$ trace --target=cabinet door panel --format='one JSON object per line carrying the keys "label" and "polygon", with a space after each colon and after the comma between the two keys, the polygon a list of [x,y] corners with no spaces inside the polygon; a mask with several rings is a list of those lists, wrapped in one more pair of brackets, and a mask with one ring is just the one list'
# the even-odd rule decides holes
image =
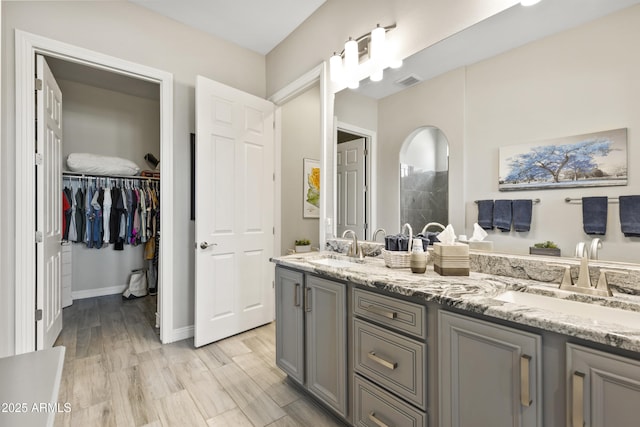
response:
{"label": "cabinet door panel", "polygon": [[[571,344],[567,344],[568,401],[568,425],[573,426],[583,420],[585,426],[594,427],[634,427],[638,425],[638,408],[640,408],[640,362],[584,347]],[[582,387],[579,390],[573,387]]]}
{"label": "cabinet door panel", "polygon": [[276,364],[292,378],[302,384],[304,383],[304,314],[302,304],[302,295],[304,283],[304,277],[302,273],[281,268],[276,268]]}
{"label": "cabinet door panel", "polygon": [[514,329],[451,313],[439,311],[440,361],[441,365],[440,376],[441,393],[440,408],[441,427],[470,427],[481,426],[504,427],[513,427],[542,426],[541,408],[540,337],[536,335]]}
{"label": "cabinet door panel", "polygon": [[306,280],[305,299],[306,319],[306,352],[307,370],[306,374],[308,390],[333,408],[341,415],[346,416],[347,387],[346,370],[347,351],[346,346],[346,285],[312,276],[307,275]]}

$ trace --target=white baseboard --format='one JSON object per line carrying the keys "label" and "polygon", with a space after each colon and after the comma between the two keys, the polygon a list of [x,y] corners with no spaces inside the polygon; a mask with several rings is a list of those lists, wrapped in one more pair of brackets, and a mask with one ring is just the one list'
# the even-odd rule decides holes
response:
{"label": "white baseboard", "polygon": [[191,325],[185,327],[174,329],[170,335],[171,337],[171,341],[169,342],[174,342],[193,337],[194,335],[194,327],[195,326]]}
{"label": "white baseboard", "polygon": [[72,291],[71,295],[73,300],[80,299],[109,295],[118,294],[122,294],[128,285],[120,285],[122,286],[117,286],[101,288],[84,290]]}

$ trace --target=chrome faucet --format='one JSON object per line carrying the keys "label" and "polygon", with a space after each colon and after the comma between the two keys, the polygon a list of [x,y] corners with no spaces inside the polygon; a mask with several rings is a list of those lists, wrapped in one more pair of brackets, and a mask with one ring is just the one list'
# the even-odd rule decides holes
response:
{"label": "chrome faucet", "polygon": [[376,241],[378,233],[382,231],[383,237],[386,236],[386,232],[383,228],[379,228],[374,231],[372,239],[374,241]]}
{"label": "chrome faucet", "polygon": [[351,234],[353,240],[351,245],[347,253],[348,256],[357,258],[362,259],[363,257],[362,251],[358,243],[357,237],[356,233],[352,230],[348,229],[343,232],[342,237],[344,238],[348,235],[346,234]]}
{"label": "chrome faucet", "polygon": [[424,235],[427,230],[430,226],[435,226],[439,228],[441,229],[439,230],[444,230],[446,227],[440,223],[436,222],[430,222],[424,226],[421,232],[422,235]]}
{"label": "chrome faucet", "polygon": [[588,257],[589,259],[596,260],[598,259],[598,249],[602,248],[602,243],[600,238],[593,238],[588,249],[585,242],[579,242],[576,244],[575,255],[576,258]]}
{"label": "chrome faucet", "polygon": [[602,248],[602,243],[600,238],[593,238],[591,242],[589,253],[589,258],[595,260],[599,259],[598,258],[598,249]]}

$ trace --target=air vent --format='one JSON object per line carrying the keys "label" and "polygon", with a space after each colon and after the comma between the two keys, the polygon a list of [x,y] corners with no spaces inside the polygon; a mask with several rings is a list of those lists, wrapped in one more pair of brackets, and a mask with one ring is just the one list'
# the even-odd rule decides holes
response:
{"label": "air vent", "polygon": [[420,82],[421,78],[415,74],[411,74],[411,75],[405,77],[394,82],[398,85],[406,88],[414,85]]}

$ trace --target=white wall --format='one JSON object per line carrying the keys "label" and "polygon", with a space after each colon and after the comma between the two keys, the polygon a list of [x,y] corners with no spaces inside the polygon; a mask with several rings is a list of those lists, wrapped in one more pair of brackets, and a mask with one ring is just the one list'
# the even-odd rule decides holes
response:
{"label": "white wall", "polygon": [[519,0],[359,0],[327,0],[320,8],[288,37],[267,55],[267,94],[272,94],[323,61],[327,61],[334,51],[342,50],[344,43],[350,36],[356,38],[369,32],[378,24],[385,26],[397,23],[397,28],[387,34],[391,43],[395,44],[400,58],[404,58],[516,4]]}
{"label": "white wall", "polygon": [[[149,152],[159,157],[160,106],[158,100],[139,97],[116,91],[104,89],[68,80],[57,79],[63,95],[63,161],[72,153],[83,152],[123,158],[133,161],[142,169],[149,169],[143,156]],[[85,244],[72,243],[72,291],[76,292],[126,286],[131,270],[147,266],[144,257],[144,245],[135,246],[125,245],[123,251],[114,251],[113,245],[99,249],[87,248]]]}
{"label": "white wall", "polygon": [[294,247],[295,240],[305,238],[310,239],[312,247],[319,247],[319,219],[303,218],[303,158],[309,158],[319,160],[321,151],[320,142],[321,117],[320,112],[320,94],[319,85],[315,85],[292,100],[282,106],[282,159],[281,182],[282,197],[281,238],[281,250],[283,254]]}
{"label": "white wall", "polygon": [[160,155],[160,105],[158,100],[139,97],[112,90],[108,90],[68,80],[57,79],[63,94],[63,160],[67,158],[70,153],[85,152],[109,156],[116,156],[133,161],[142,169],[150,169],[143,158],[146,153],[153,153],[158,159]]}
{"label": "white wall", "polygon": [[378,104],[377,100],[361,95],[356,92],[349,90],[344,90],[335,94],[334,109],[334,115],[338,121],[372,131],[377,132],[378,122]]}
{"label": "white wall", "polygon": [[[604,195],[612,196],[640,194],[640,177],[637,173],[640,159],[640,57],[637,53],[637,42],[640,38],[640,6],[635,6],[585,25],[542,40],[468,67],[466,85],[466,134],[465,153],[467,176],[466,180],[467,194],[465,198],[467,235],[478,215],[473,200],[492,199],[541,198],[541,204],[534,205],[531,231],[527,233],[509,233],[491,232],[488,238],[494,240],[496,249],[517,253],[528,253],[528,247],[535,242],[552,240],[559,244],[564,256],[572,256],[577,241],[589,241],[592,237],[583,233],[581,204],[566,204],[563,198]],[[628,128],[628,185],[620,187],[579,188],[532,191],[498,192],[498,147],[618,128]],[[607,232],[603,239],[603,248],[599,251],[601,259],[640,262],[640,238],[624,238],[620,230],[618,204],[609,203]]]}
{"label": "white wall", "polygon": [[266,95],[265,58],[256,53],[191,28],[125,1],[93,2],[46,1],[23,2],[2,1],[2,159],[1,174],[2,226],[0,243],[2,252],[0,285],[3,297],[0,303],[0,311],[7,320],[0,327],[0,355],[13,354],[14,304],[14,242],[16,238],[13,228],[15,221],[13,207],[15,196],[15,130],[14,29],[19,29],[173,73],[174,79],[174,123],[173,160],[176,171],[174,184],[174,206],[163,210],[174,220],[175,259],[171,260],[174,271],[174,329],[183,328],[193,324],[193,224],[189,221],[190,191],[189,173],[179,173],[190,169],[189,133],[194,131],[195,76],[199,74],[261,97]]}

